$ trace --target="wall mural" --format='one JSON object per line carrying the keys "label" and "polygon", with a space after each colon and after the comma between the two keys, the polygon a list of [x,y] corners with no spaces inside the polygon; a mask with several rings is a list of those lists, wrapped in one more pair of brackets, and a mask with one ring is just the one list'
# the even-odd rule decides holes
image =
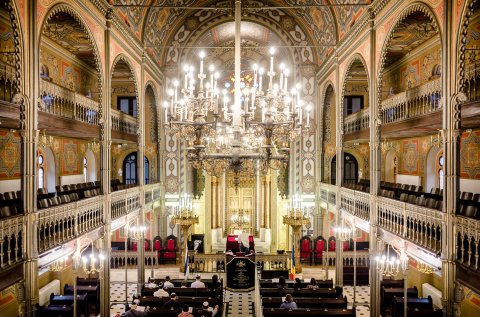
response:
{"label": "wall mural", "polygon": [[21,160],[20,149],[20,137],[19,133],[13,132],[8,131],[10,130],[0,130],[0,179],[9,179],[18,178],[21,176],[20,165]]}
{"label": "wall mural", "polygon": [[402,174],[417,175],[419,174],[419,161],[418,142],[417,138],[412,140],[404,140],[402,146],[402,155],[400,159],[402,168]]}
{"label": "wall mural", "polygon": [[79,174],[79,166],[80,162],[78,153],[79,149],[78,145],[78,141],[74,140],[68,140],[64,139],[62,144],[64,149],[60,152],[63,153],[62,175]]}
{"label": "wall mural", "polygon": [[480,179],[480,130],[464,133],[463,133],[461,137],[460,154],[460,177],[465,178],[476,179]]}

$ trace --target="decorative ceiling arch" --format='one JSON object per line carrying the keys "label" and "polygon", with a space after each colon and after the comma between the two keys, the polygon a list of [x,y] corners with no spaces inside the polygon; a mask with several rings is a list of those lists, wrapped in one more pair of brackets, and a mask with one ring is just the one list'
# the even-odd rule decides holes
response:
{"label": "decorative ceiling arch", "polygon": [[[111,67],[111,72],[112,80],[116,76],[123,78],[129,75],[129,78],[133,81],[135,90],[135,95],[138,101],[139,99],[138,81],[137,81],[134,69],[130,60],[127,56],[122,53],[115,57],[114,61]],[[139,101],[137,104],[137,121],[138,119],[138,114],[143,110],[142,106]]]}
{"label": "decorative ceiling arch", "polygon": [[[397,17],[384,42],[380,56],[380,61],[378,69],[377,102],[381,109],[383,85],[383,76],[385,68],[391,63],[394,56],[400,57],[394,54],[406,54],[423,42],[436,36],[440,36],[440,31],[438,22],[434,13],[426,4],[420,3],[414,3],[403,10]],[[394,44],[400,41],[404,41],[406,45],[397,49]],[[406,41],[402,36],[396,36],[397,31],[401,31],[410,40]],[[377,111],[377,122],[380,123],[380,117],[381,111]],[[409,17],[413,17],[413,21],[408,21]],[[413,27],[410,26],[409,22],[413,23]],[[392,42],[394,45],[392,50],[391,46]]]}
{"label": "decorative ceiling arch", "polygon": [[21,25],[17,8],[13,0],[10,0],[5,2],[1,5],[3,9],[7,11],[12,29],[11,33],[12,39],[13,48],[15,52],[13,56],[13,65],[15,69],[14,84],[15,89],[16,89],[15,93],[20,93],[23,91],[22,82],[22,67],[23,45],[23,41],[21,29]]}
{"label": "decorative ceiling arch", "polygon": [[89,64],[96,69],[98,76],[97,84],[98,92],[99,114],[103,117],[103,75],[100,55],[97,44],[93,35],[87,24],[74,8],[67,4],[60,3],[52,7],[47,14],[41,27],[41,31],[40,42],[43,37],[47,37],[55,42],[70,52],[82,58]]}

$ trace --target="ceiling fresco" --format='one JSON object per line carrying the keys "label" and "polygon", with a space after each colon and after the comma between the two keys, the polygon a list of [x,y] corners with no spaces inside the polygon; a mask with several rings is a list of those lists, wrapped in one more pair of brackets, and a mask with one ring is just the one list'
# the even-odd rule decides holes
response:
{"label": "ceiling fresco", "polygon": [[400,59],[420,45],[425,42],[436,36],[438,37],[438,32],[435,28],[433,21],[422,12],[418,11],[411,14],[399,23],[388,45],[385,63],[385,67],[387,67],[396,61]]}
{"label": "ceiling fresco", "polygon": [[[228,15],[233,22],[232,9],[235,1],[229,0],[222,1],[188,0],[109,0],[111,4],[117,5],[116,12],[139,40],[143,41],[150,55],[162,66],[168,63],[168,56],[167,43],[172,41],[174,46],[178,40],[173,37],[182,28],[183,35],[189,36],[206,22],[212,19]],[[326,4],[333,4],[352,3],[352,0],[288,0],[261,1],[253,0],[249,2],[243,1],[242,6],[252,8],[267,6],[293,7],[290,9],[256,10],[248,9],[248,15],[253,19],[257,18],[266,25],[266,19],[279,26],[298,44],[317,46],[315,63],[321,64],[334,49],[334,45],[345,36],[358,18],[365,10],[366,6],[360,4],[369,4],[372,0],[353,0],[358,5],[340,6],[322,6]],[[192,6],[217,7],[219,11],[206,10],[202,11],[185,9]],[[302,33],[307,36],[304,38],[294,38]],[[174,6],[183,8],[173,9]],[[121,5],[135,5],[123,7]],[[298,9],[299,5],[304,7]],[[308,7],[318,5],[318,7]]]}
{"label": "ceiling fresco", "polygon": [[96,65],[93,46],[88,35],[84,30],[82,25],[69,14],[64,12],[60,12],[51,17],[51,19],[43,26],[42,34],[87,63],[93,67]]}

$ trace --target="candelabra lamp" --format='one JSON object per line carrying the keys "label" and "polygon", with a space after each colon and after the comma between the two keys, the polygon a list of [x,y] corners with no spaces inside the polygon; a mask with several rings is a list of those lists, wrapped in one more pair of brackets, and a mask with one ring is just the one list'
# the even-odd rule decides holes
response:
{"label": "candelabra lamp", "polygon": [[245,229],[245,228],[249,223],[250,225],[250,217],[249,219],[248,215],[245,215],[246,211],[242,209],[240,209],[238,210],[233,212],[233,214],[230,219],[232,224],[232,227],[239,229]]}
{"label": "candelabra lamp", "polygon": [[199,219],[197,215],[194,214],[192,201],[190,196],[185,194],[181,199],[179,208],[175,211],[172,217],[171,222],[176,225],[180,226],[184,239],[183,244],[181,261],[180,266],[181,271],[185,270],[184,269],[184,264],[186,260],[188,247],[187,244],[187,239],[190,227],[195,224],[199,224]]}
{"label": "candelabra lamp", "polygon": [[[302,226],[310,224],[310,218],[298,208],[298,209],[289,210],[291,211],[287,215],[283,216],[283,224],[287,225],[291,227],[293,232],[293,238],[294,244],[299,240],[299,236],[300,230]],[[295,262],[296,266],[295,268],[296,272],[301,273],[300,251],[300,247],[299,250],[295,254]]]}

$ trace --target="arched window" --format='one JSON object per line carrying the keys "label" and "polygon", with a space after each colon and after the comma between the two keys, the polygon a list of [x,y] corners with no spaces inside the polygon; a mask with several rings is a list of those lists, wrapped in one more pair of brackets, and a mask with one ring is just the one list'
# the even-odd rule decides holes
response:
{"label": "arched window", "polygon": [[436,169],[437,171],[437,184],[439,189],[443,189],[444,187],[444,160],[443,151],[442,151],[438,153],[437,160],[436,159],[437,165]]}
{"label": "arched window", "polygon": [[125,158],[124,163],[124,171],[123,175],[124,179],[124,184],[136,184],[137,182],[137,173],[136,160],[136,153],[132,153]]}
{"label": "arched window", "polygon": [[145,185],[148,184],[149,184],[149,161],[147,157],[145,157],[144,162],[144,171]]}
{"label": "arched window", "polygon": [[83,170],[84,180],[85,184],[87,182],[88,172],[87,165],[88,167],[88,162],[86,157],[84,157],[83,160]]}
{"label": "arched window", "polygon": [[[343,175],[343,184],[356,184],[358,180],[358,165],[357,161],[353,155],[344,152],[344,160],[343,164],[344,168]],[[336,183],[336,156],[332,159],[331,168],[331,176],[332,184],[335,185]]]}
{"label": "arched window", "polygon": [[45,172],[44,159],[43,155],[39,155],[38,158],[38,188],[45,188],[45,176],[44,178]]}

